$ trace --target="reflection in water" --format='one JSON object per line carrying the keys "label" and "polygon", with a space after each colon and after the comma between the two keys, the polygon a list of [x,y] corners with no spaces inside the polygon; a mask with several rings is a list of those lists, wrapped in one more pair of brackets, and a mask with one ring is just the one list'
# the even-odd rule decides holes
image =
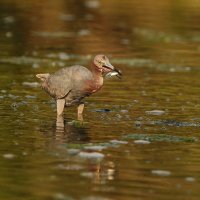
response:
{"label": "reflection in water", "polygon": [[[94,184],[105,184],[107,180],[114,180],[114,178],[116,174],[116,167],[114,162],[110,161],[105,165],[105,164],[102,159],[98,157],[98,152],[96,157],[89,155],[95,153],[95,150],[91,148],[92,149],[84,149],[84,144],[87,146],[91,139],[87,136],[87,132],[83,121],[77,121],[71,122],[71,123],[64,120],[63,116],[58,116],[60,117],[57,117],[55,133],[55,138],[56,144],[71,143],[83,143],[83,149],[79,152],[78,156],[81,155],[79,159],[88,160],[87,165],[87,170],[81,173],[82,178],[83,177],[90,178]],[[94,146],[91,145],[90,147],[95,147],[95,143]]]}
{"label": "reflection in water", "polygon": [[55,140],[60,143],[75,143],[73,142],[84,143],[89,142],[90,139],[89,138],[87,134],[87,128],[85,127],[84,126],[82,122],[76,121],[68,122],[62,117],[58,117],[56,123],[56,127],[54,131],[55,131]]}
{"label": "reflection in water", "polygon": [[58,117],[55,124],[55,122],[54,121],[53,125],[43,124],[41,128],[40,126],[40,131],[46,135],[51,137],[56,144],[79,143],[88,143],[90,140],[89,136],[88,138],[87,127],[82,123],[84,122],[74,121],[68,121],[66,120],[62,117]]}

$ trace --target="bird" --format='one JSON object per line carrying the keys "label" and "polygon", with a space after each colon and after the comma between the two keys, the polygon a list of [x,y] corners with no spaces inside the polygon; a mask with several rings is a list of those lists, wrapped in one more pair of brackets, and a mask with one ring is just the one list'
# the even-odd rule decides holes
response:
{"label": "bird", "polygon": [[57,117],[63,116],[64,108],[74,105],[78,105],[78,120],[83,120],[82,116],[84,108],[84,104],[83,99],[98,91],[102,88],[105,75],[106,76],[116,76],[121,79],[122,74],[120,70],[116,69],[110,62],[107,56],[103,55],[96,55],[91,65],[90,70],[84,66],[76,65],[68,67],[65,67],[59,70],[52,74],[46,73],[40,74],[36,74],[36,77],[40,79],[42,88],[53,98],[56,100],[57,108]]}

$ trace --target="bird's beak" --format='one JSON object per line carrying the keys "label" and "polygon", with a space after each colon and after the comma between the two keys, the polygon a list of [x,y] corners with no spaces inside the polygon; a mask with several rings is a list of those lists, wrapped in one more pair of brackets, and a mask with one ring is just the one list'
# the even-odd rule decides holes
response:
{"label": "bird's beak", "polygon": [[104,65],[103,67],[110,69],[111,72],[107,73],[110,74],[107,76],[111,75],[112,77],[112,74],[118,77],[119,78],[121,78],[122,74],[120,70],[116,69],[108,60]]}
{"label": "bird's beak", "polygon": [[113,65],[112,67],[112,65],[109,61],[105,61],[107,62],[102,66],[109,69],[112,71],[115,69]]}

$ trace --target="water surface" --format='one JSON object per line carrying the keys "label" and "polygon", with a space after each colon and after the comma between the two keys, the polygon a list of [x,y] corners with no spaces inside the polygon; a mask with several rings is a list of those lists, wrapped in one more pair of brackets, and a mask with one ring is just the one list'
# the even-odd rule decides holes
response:
{"label": "water surface", "polygon": [[[169,0],[158,2],[153,0],[140,2],[136,1],[124,1],[112,0],[108,1],[88,0],[75,2],[70,0],[64,1],[26,1],[2,0],[0,4],[0,128],[1,137],[0,142],[0,199],[12,200],[53,199],[107,200],[152,199],[167,199],[196,200],[200,198],[199,186],[200,176],[199,141],[200,119],[199,87],[200,65],[200,47],[199,2],[183,0],[174,2]],[[64,127],[56,126],[56,110],[54,102],[49,96],[42,91],[34,74],[39,73],[54,72],[62,67],[77,64],[89,66],[92,59],[97,53],[104,53],[109,57],[112,64],[123,71],[123,80],[115,78],[105,80],[105,84],[101,91],[87,99],[84,114],[84,124],[79,124],[76,120],[76,107],[65,109]]]}

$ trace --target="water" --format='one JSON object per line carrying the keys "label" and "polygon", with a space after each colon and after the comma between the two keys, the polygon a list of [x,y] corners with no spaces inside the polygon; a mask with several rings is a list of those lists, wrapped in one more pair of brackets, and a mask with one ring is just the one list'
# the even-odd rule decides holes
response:
{"label": "water", "polygon": [[[90,0],[77,2],[69,1],[26,1],[2,0],[0,4],[0,113],[1,117],[0,126],[0,199],[15,200],[49,199],[62,200],[69,199],[94,200],[165,199],[188,199],[195,200],[200,198],[199,185],[200,177],[199,140],[200,120],[199,111],[200,39],[199,13],[200,3],[196,1],[182,1],[174,2],[167,0],[159,2],[155,1],[106,1]],[[105,53],[110,59],[111,63],[123,72],[123,80],[115,78],[106,80],[103,90],[87,99],[84,114],[84,124],[76,122],[76,107],[65,109],[64,127],[56,126],[56,110],[54,102],[41,89],[35,77],[37,73],[54,72],[62,67],[77,64],[88,66],[94,56],[99,53]]]}

